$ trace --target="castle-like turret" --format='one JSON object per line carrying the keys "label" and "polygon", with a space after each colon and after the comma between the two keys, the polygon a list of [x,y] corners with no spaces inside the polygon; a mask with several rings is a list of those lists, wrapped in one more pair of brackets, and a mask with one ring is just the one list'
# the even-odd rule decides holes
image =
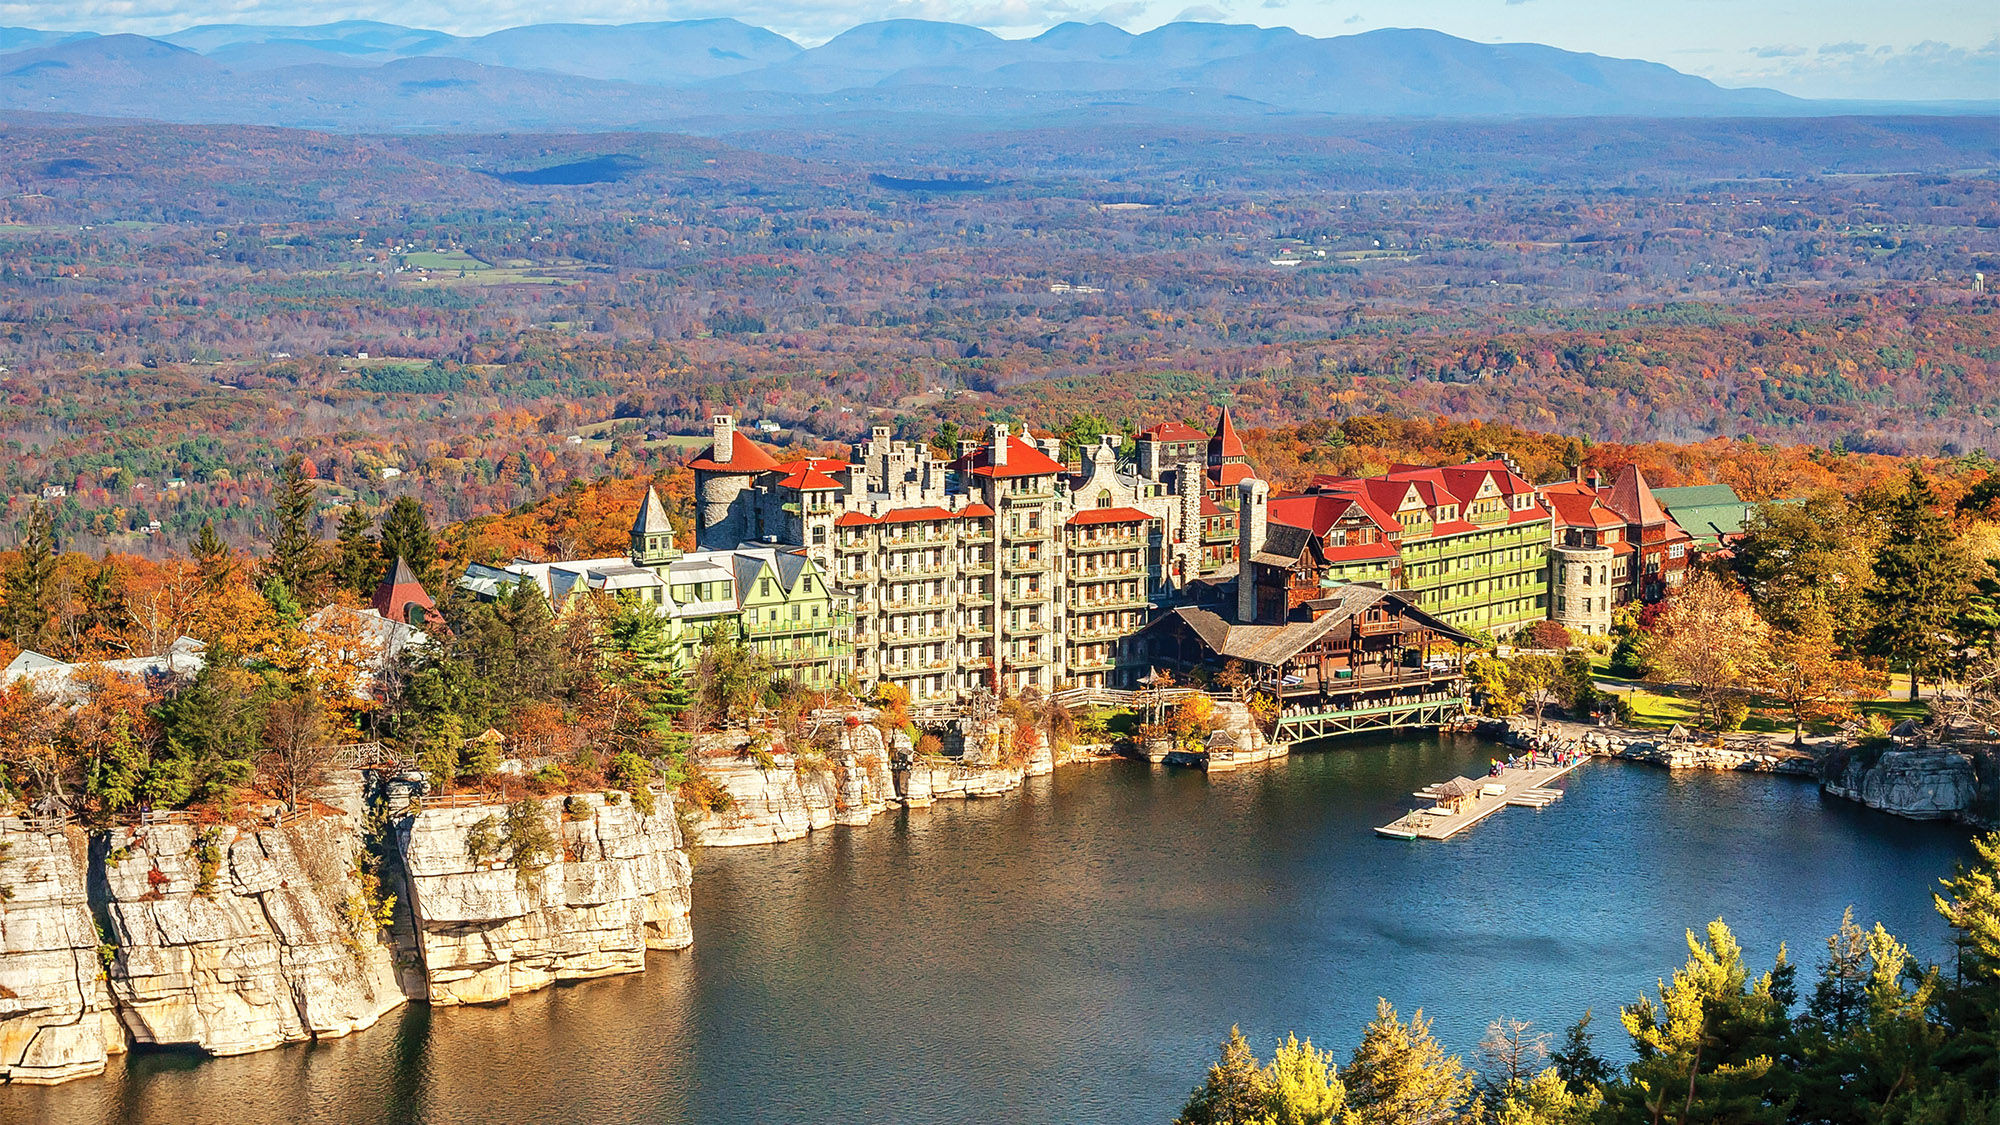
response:
{"label": "castle-like turret", "polygon": [[667,514],[655,488],[649,485],[645,499],[632,527],[630,535],[631,558],[634,565],[644,567],[659,567],[668,564],[681,554],[674,542],[674,532]]}

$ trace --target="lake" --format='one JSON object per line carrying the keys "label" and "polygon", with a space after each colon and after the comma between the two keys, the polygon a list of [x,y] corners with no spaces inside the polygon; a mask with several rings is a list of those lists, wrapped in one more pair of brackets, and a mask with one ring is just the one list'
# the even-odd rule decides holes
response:
{"label": "lake", "polygon": [[1412,805],[1417,786],[1482,769],[1493,747],[1465,737],[1339,743],[1215,778],[1124,762],[1070,767],[1007,798],[902,812],[777,846],[705,850],[696,857],[693,950],[653,956],[648,973],[544,991],[495,1008],[408,1009],[351,1038],[223,1060],[167,1051],[130,1055],[105,1077],[47,1089],[0,1087],[0,1121],[187,1125],[277,1122],[811,1123],[974,1122],[1165,1124],[1233,1022],[1264,1052],[1287,1030],[1346,1054],[1380,997],[1435,1017],[1438,1035],[1468,1057],[1488,1021],[1510,1015],[1555,1034],[1590,1007],[1603,1051],[1624,1054],[1616,1010],[1685,961],[1684,930],[1726,917],[1761,972],[1784,940],[1809,984],[1846,905],[1864,925],[1880,920],[1928,959],[1943,957],[1946,931],[1930,907],[1930,888],[1971,850],[1963,828],[1905,822],[1824,797],[1806,781],[1768,776],[1681,774],[1624,762],[1591,762],[1561,782],[1569,796],[1544,810],[1509,808],[1450,842],[1396,842],[1371,833]]}

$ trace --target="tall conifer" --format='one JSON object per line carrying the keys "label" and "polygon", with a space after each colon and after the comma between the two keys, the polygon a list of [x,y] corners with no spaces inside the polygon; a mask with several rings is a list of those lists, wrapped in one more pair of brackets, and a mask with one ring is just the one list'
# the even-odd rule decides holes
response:
{"label": "tall conifer", "polygon": [[1937,511],[1938,499],[1927,478],[1913,466],[1902,491],[1891,500],[1885,514],[1886,537],[1873,565],[1874,583],[1867,595],[1877,614],[1866,639],[1869,651],[1910,672],[1910,700],[1918,699],[1921,678],[1943,676],[1957,647],[1954,632],[1972,578],[1972,568],[1950,521]]}

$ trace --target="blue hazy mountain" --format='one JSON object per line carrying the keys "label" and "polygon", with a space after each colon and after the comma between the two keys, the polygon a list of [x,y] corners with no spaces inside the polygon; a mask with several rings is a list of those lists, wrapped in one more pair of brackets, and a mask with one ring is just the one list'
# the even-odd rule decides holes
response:
{"label": "blue hazy mountain", "polygon": [[569,127],[591,129],[779,115],[841,106],[868,112],[1006,115],[1113,102],[1213,116],[1330,113],[1394,116],[1717,115],[1816,112],[1814,104],[1768,90],[1728,89],[1657,63],[1576,53],[1536,44],[1482,44],[1431,31],[1398,29],[1321,39],[1287,29],[1183,22],[1135,35],[1106,24],[1063,24],[1031,39],[1010,40],[967,26],[912,19],[863,24],[813,48],[730,18],[619,25],[537,24],[470,38],[367,20],[308,26],[206,25],[156,37],[0,30],[0,108],[210,122],[229,121],[342,129]]}

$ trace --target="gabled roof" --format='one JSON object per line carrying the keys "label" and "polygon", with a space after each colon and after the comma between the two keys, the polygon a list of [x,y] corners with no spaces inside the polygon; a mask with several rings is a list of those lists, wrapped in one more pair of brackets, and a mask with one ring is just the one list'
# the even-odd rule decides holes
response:
{"label": "gabled roof", "polygon": [[991,462],[991,445],[983,445],[952,463],[954,469],[975,475],[1002,479],[1067,473],[1066,467],[1050,458],[1031,443],[1016,436],[1009,436],[1006,440],[1006,463],[996,467]]}
{"label": "gabled roof", "polygon": [[630,532],[635,537],[651,535],[672,535],[673,531],[667,514],[655,488],[649,484],[645,499]]}
{"label": "gabled roof", "polygon": [[1244,445],[1235,429],[1229,408],[1225,406],[1222,411],[1216,432],[1211,439],[1211,451],[1225,457],[1243,457],[1247,455]]}
{"label": "gabled roof", "polygon": [[1161,442],[1182,442],[1207,440],[1210,435],[1193,427],[1180,422],[1168,421],[1139,432],[1137,440]]}
{"label": "gabled roof", "polygon": [[862,512],[850,510],[842,513],[834,522],[835,527],[865,526],[875,524],[876,520]]}
{"label": "gabled roof", "polygon": [[986,518],[995,515],[994,509],[983,503],[975,502],[960,509],[958,515],[962,518]]}
{"label": "gabled roof", "polygon": [[1670,518],[1654,496],[1636,464],[1627,464],[1620,472],[1615,483],[1604,500],[1606,506],[1626,519],[1627,523],[1650,526],[1666,523]]}
{"label": "gabled roof", "polygon": [[1114,507],[1108,508],[1087,509],[1076,514],[1066,521],[1069,525],[1078,526],[1146,521],[1156,518],[1150,513],[1130,507]]}
{"label": "gabled roof", "polygon": [[741,474],[755,474],[779,469],[779,463],[771,453],[748,438],[739,431],[731,439],[731,459],[727,462],[715,461],[713,445],[704,450],[698,458],[689,464],[695,470]]}
{"label": "gabled roof", "polygon": [[783,463],[775,470],[786,475],[778,482],[781,487],[804,491],[811,490],[837,490],[843,486],[830,474],[847,471],[850,467],[848,462],[833,458],[805,458]]}

